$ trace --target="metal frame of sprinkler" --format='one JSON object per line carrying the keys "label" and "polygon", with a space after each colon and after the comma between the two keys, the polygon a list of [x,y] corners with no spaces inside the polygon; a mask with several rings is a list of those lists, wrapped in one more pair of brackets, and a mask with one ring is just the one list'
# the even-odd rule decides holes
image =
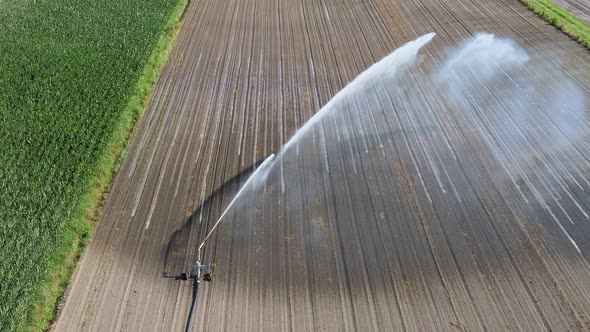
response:
{"label": "metal frame of sprinkler", "polygon": [[260,171],[274,158],[275,154],[270,154],[249,178],[224,211],[215,224],[208,233],[205,238],[198,247],[197,254],[196,264],[192,264],[188,265],[186,273],[183,273],[183,279],[195,279],[195,283],[200,283],[201,278],[205,281],[210,282],[212,279],[212,267],[208,264],[202,264],[201,257],[202,250],[206,242],[234,203],[236,199],[245,188],[247,188],[251,180],[255,178],[255,176]]}
{"label": "metal frame of sprinkler", "polygon": [[201,252],[204,241],[199,247],[197,254],[196,264],[188,265],[186,275],[187,278],[194,278],[198,284],[199,282],[200,284],[201,276],[204,281],[210,282],[212,279],[212,269],[210,265],[201,263]]}

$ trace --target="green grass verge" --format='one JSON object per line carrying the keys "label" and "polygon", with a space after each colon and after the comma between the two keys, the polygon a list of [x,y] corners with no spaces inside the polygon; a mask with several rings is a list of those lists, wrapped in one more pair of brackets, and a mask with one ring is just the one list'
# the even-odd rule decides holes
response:
{"label": "green grass verge", "polygon": [[590,27],[562,8],[554,4],[548,0],[521,0],[528,8],[543,18],[548,22],[554,25],[586,47],[590,49]]}
{"label": "green grass verge", "polygon": [[0,193],[0,239],[3,243],[0,252],[0,331],[44,331],[53,317],[55,303],[63,293],[83,247],[92,232],[93,225],[112,177],[118,167],[136,120],[142,113],[150,92],[180,26],[179,20],[184,0],[103,0],[70,2],[66,0],[8,0],[0,3],[0,78]]}

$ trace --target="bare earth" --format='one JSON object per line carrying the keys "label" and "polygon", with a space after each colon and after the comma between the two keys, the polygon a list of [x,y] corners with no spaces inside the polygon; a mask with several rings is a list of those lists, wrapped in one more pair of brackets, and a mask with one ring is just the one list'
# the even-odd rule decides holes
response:
{"label": "bare earth", "polygon": [[[214,280],[199,287],[192,330],[270,331],[283,330],[408,330],[415,331],[590,330],[590,162],[588,113],[568,115],[582,136],[567,136],[557,150],[547,151],[552,133],[564,130],[546,114],[519,120],[506,119],[501,126],[494,122],[503,112],[479,114],[477,108],[444,106],[440,98],[423,91],[421,100],[394,93],[377,118],[345,118],[329,124],[302,143],[299,155],[292,154],[268,180],[266,186],[230,213],[205,248],[205,261],[215,265]],[[195,257],[196,247],[256,164],[284,144],[294,131],[360,72],[404,43],[433,30],[438,36],[421,53],[434,63],[445,56],[445,50],[481,30],[513,38],[531,57],[525,71],[554,90],[550,83],[563,76],[587,98],[590,94],[590,53],[514,0],[192,0],[171,56],[155,88],[147,111],[140,121],[92,239],[77,269],[54,331],[184,331],[193,294],[193,282],[175,279]],[[489,149],[489,144],[514,144],[502,165]],[[507,127],[533,138],[522,142],[501,134]],[[500,96],[495,90],[473,96],[482,105]],[[569,234],[579,247],[578,251],[564,234]],[[350,128],[364,135],[350,136]]]}

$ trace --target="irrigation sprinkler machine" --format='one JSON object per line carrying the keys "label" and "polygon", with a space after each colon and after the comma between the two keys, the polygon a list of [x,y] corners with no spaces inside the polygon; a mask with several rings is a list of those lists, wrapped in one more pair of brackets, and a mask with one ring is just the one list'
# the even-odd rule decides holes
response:
{"label": "irrigation sprinkler machine", "polygon": [[192,279],[194,278],[197,283],[200,283],[201,277],[205,281],[210,282],[212,279],[212,269],[210,265],[206,264],[202,264],[201,259],[201,252],[205,242],[202,242],[198,249],[197,254],[196,264],[188,265],[186,275],[186,279]]}
{"label": "irrigation sprinkler machine", "polygon": [[197,256],[195,264],[188,265],[186,273],[182,273],[182,279],[186,280],[189,279],[194,279],[197,284],[202,280],[209,282],[212,280],[212,269],[211,265],[202,263],[202,254],[205,244],[226,214],[233,205],[250,186],[261,172],[266,169],[275,156],[275,154],[272,154],[266,158],[262,164],[255,170],[235,196],[211,229],[207,234],[204,240],[202,241],[197,250]]}
{"label": "irrigation sprinkler machine", "polygon": [[[332,106],[344,98],[365,86],[367,81],[372,81],[381,82],[377,78],[384,72],[389,72],[390,76],[395,74],[397,69],[401,66],[408,65],[414,63],[416,59],[417,52],[436,35],[434,33],[430,33],[420,37],[413,41],[407,43],[367,69],[351,82],[335,96],[325,105],[292,136],[286,144],[282,146],[278,153],[277,159],[294,144],[311,128],[324,116],[334,109]],[[196,264],[189,265],[185,274],[184,272],[182,277],[195,279],[197,287],[200,282],[201,278],[206,281],[211,281],[212,275],[212,270],[211,266],[201,262],[201,257],[204,245],[225,215],[232,206],[251,185],[255,183],[264,170],[269,168],[273,159],[276,155],[271,153],[252,174],[238,192],[217,221],[198,248]]]}

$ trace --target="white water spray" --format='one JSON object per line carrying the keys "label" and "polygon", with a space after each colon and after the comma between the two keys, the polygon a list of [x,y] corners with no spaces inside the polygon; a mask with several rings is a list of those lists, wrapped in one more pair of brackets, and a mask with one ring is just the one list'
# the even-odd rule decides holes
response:
{"label": "white water spray", "polygon": [[440,83],[444,82],[448,83],[458,81],[460,74],[470,73],[476,75],[479,83],[484,83],[501,74],[503,70],[507,70],[519,68],[529,60],[529,57],[525,51],[519,47],[511,39],[496,38],[493,34],[485,33],[478,33],[471,39],[464,42],[460,47],[450,54],[449,58],[436,75],[435,80]]}
{"label": "white water spray", "polygon": [[274,158],[274,154],[268,157],[252,175],[248,179],[218,219],[201,244],[198,249],[199,253],[210,236],[233,205],[241,198],[243,194],[250,191],[257,182],[264,182],[269,171],[291,146],[295,144],[319,122],[327,115],[338,109],[335,106],[351,97],[356,95],[373,87],[377,82],[381,82],[393,79],[401,71],[408,68],[416,62],[417,55],[418,51],[434,37],[436,33],[429,33],[405,44],[378,62],[374,64],[358,76],[350,83],[333,97],[327,104],[302,126],[280,150],[276,158]]}
{"label": "white water spray", "polygon": [[405,44],[378,62],[374,64],[359,75],[339,92],[295,133],[293,137],[281,148],[279,155],[283,154],[312,128],[326,116],[334,111],[340,103],[349,99],[350,97],[371,89],[376,83],[390,81],[403,70],[408,68],[416,62],[417,54],[420,49],[429,42],[436,34],[432,32]]}
{"label": "white water spray", "polygon": [[248,179],[232,200],[218,219],[198,248],[199,253],[200,252],[205,243],[219,224],[220,222],[241,195],[244,192],[250,189],[258,175],[260,173],[267,169],[273,159],[275,155],[271,153],[271,155],[264,160],[264,161],[254,172]]}
{"label": "white water spray", "polygon": [[[519,74],[527,69],[525,65],[529,60],[528,54],[511,40],[499,38],[487,33],[477,34],[450,53],[448,59],[432,72],[408,75],[408,69],[416,63],[418,51],[436,35],[430,32],[404,45],[367,69],[340,91],[295,133],[276,155],[268,158],[249,178],[224,211],[199,247],[199,252],[226,214],[247,194],[251,194],[258,185],[264,183],[274,166],[281,163],[284,156],[319,126],[324,140],[323,124],[330,115],[346,114],[351,117],[333,118],[335,127],[338,121],[343,120],[342,134],[358,138],[359,150],[369,153],[370,138],[366,138],[364,130],[368,128],[376,144],[383,149],[384,141],[389,139],[389,143],[399,137],[398,145],[408,144],[408,162],[424,192],[425,198],[431,201],[434,195],[452,193],[460,203],[462,192],[454,184],[455,180],[446,168],[444,160],[448,155],[458,161],[465,151],[458,141],[453,141],[441,134],[434,139],[428,136],[442,131],[441,122],[454,126],[449,120],[457,114],[477,141],[485,147],[498,164],[493,170],[498,172],[497,182],[510,181],[525,203],[535,200],[552,218],[576,250],[580,252],[578,245],[561,223],[562,214],[573,223],[573,218],[563,205],[563,198],[553,193],[568,187],[559,174],[581,174],[576,162],[585,158],[578,150],[571,148],[571,143],[581,132],[586,133],[588,128],[584,120],[584,102],[577,90],[572,88],[556,96],[542,92],[532,76],[528,75],[519,79]],[[394,136],[387,117],[408,131],[416,132],[410,137]],[[583,217],[590,219],[584,207],[571,194],[566,194]],[[322,161],[328,170],[327,147],[321,146]],[[355,150],[346,147],[355,168]],[[531,190],[527,197],[520,187],[525,185]],[[405,85],[396,86],[395,81],[404,78]],[[548,129],[541,133],[536,129],[545,125]],[[575,112],[561,108],[574,105]],[[376,115],[382,117],[380,122],[375,120]],[[314,185],[306,183],[308,191]],[[560,101],[567,95],[567,103]],[[383,133],[378,132],[377,128],[384,128]],[[366,112],[361,114],[348,109]],[[560,149],[568,145],[569,150]]]}

